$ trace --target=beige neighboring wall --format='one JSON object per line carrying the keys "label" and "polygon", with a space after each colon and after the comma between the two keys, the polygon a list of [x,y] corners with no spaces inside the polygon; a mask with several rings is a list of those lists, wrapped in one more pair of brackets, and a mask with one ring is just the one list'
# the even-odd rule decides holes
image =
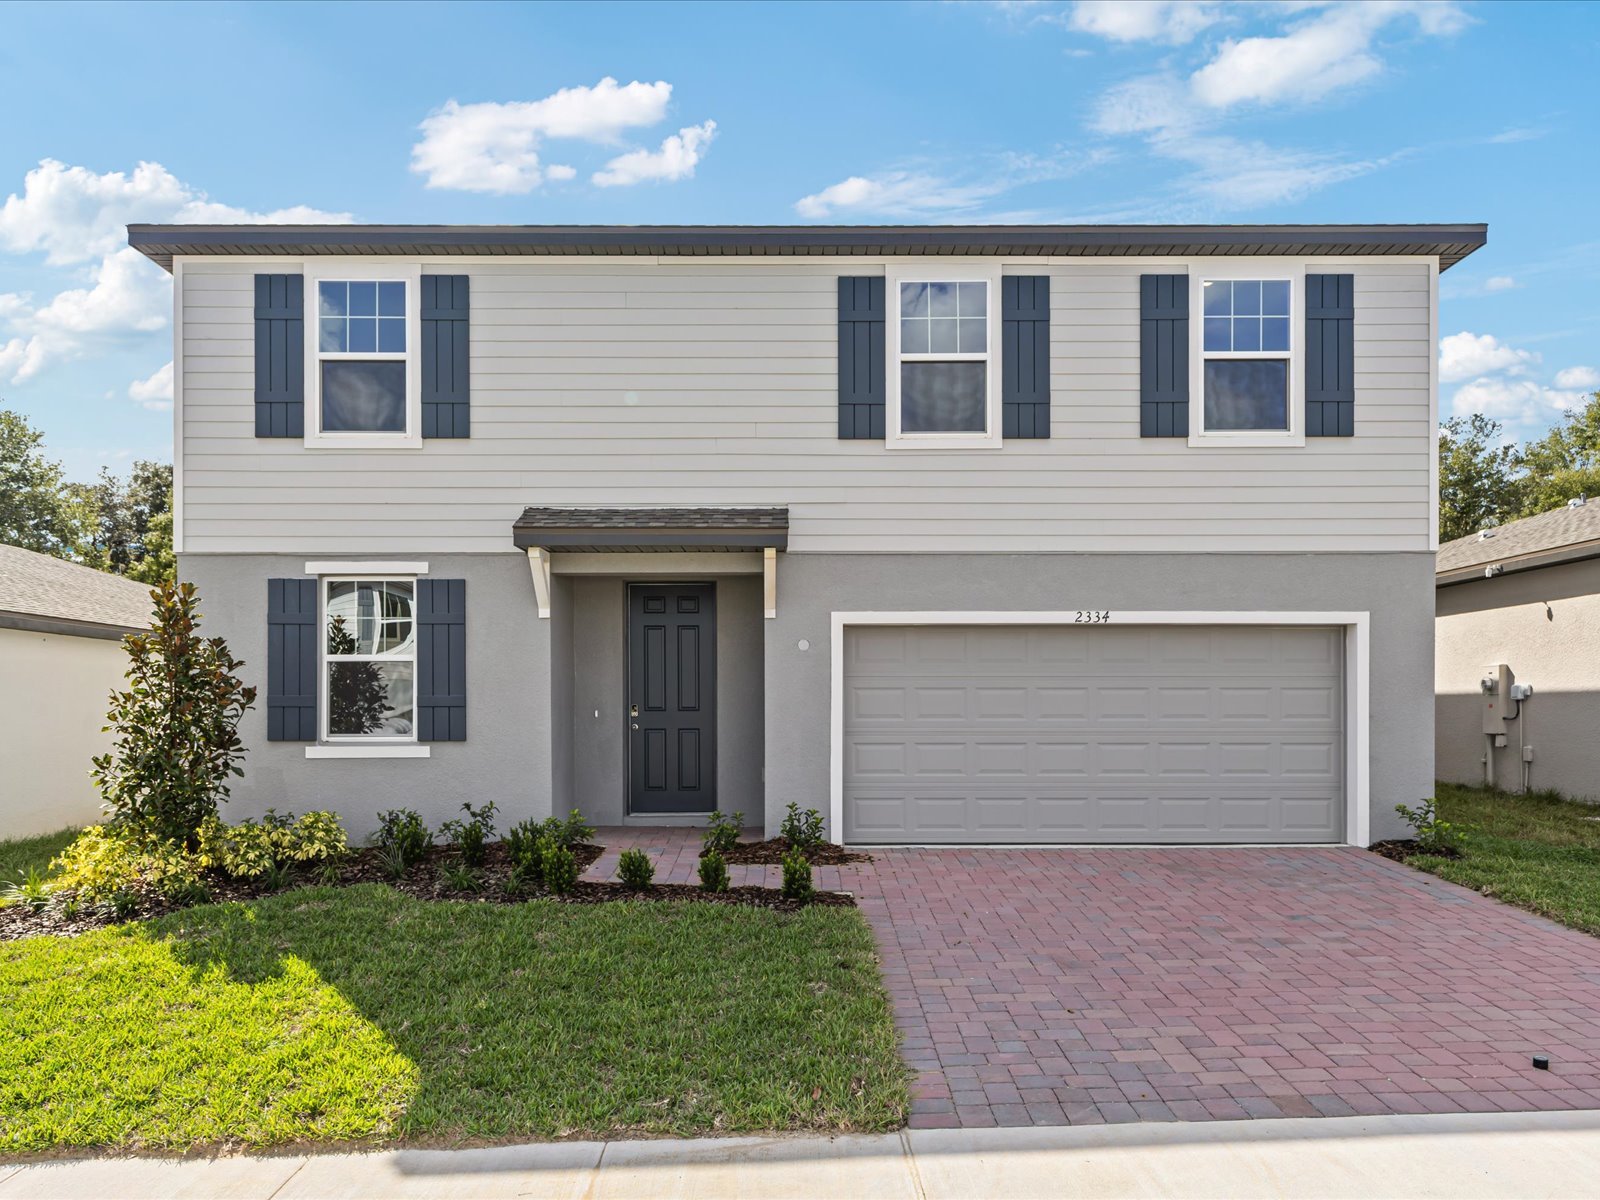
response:
{"label": "beige neighboring wall", "polygon": [[1483,780],[1480,678],[1489,664],[1508,663],[1519,683],[1532,684],[1535,694],[1523,704],[1521,719],[1505,722],[1508,746],[1496,752],[1496,781],[1515,790],[1520,776],[1520,742],[1534,747],[1531,782],[1534,789],[1554,789],[1575,797],[1600,800],[1600,560],[1590,560],[1476,580],[1436,591],[1436,772],[1445,781],[1477,784]]}
{"label": "beige neighboring wall", "polygon": [[96,822],[101,816],[100,799],[89,778],[90,759],[110,746],[110,735],[102,732],[110,691],[121,684],[128,657],[118,640],[0,628],[0,728],[6,732],[0,743],[0,840],[33,835]]}

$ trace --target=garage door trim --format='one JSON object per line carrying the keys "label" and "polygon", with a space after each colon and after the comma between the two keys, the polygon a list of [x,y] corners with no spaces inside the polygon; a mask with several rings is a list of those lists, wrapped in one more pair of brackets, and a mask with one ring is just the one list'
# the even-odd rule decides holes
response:
{"label": "garage door trim", "polygon": [[1346,844],[1366,847],[1370,839],[1369,754],[1368,750],[1370,613],[1309,611],[1144,611],[1064,610],[1047,612],[1031,611],[834,611],[831,623],[830,835],[841,838],[844,830],[844,715],[845,629],[858,626],[1078,625],[1097,624],[1124,626],[1225,625],[1248,626],[1331,626],[1345,629]]}

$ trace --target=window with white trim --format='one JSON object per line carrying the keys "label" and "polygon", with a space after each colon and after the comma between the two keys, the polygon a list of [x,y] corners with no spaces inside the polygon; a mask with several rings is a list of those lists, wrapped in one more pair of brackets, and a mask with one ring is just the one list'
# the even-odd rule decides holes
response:
{"label": "window with white trim", "polygon": [[415,579],[324,578],[321,583],[323,636],[322,686],[325,739],[330,742],[415,742],[416,664]]}
{"label": "window with white trim", "polygon": [[903,445],[968,447],[999,445],[998,273],[971,274],[936,269],[892,272],[886,281],[889,306],[888,443]]}
{"label": "window with white trim", "polygon": [[1204,278],[1201,287],[1201,429],[1208,434],[1289,434],[1293,427],[1292,349],[1293,284],[1289,278]]}
{"label": "window with white trim", "polygon": [[373,447],[420,444],[420,382],[418,346],[420,331],[420,268],[327,263],[307,272],[308,307],[307,340],[308,446]]}

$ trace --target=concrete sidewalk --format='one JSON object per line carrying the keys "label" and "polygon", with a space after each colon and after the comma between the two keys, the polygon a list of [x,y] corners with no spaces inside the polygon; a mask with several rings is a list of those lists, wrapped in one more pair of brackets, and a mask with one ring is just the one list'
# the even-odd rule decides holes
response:
{"label": "concrete sidewalk", "polygon": [[1360,1197],[1600,1197],[1600,1111],[1568,1111],[1518,1114],[1454,1114],[981,1130],[925,1130],[871,1137],[671,1140],[542,1144],[453,1151],[400,1150],[369,1154],[220,1158],[204,1160],[103,1159],[0,1166],[0,1200],[187,1200],[327,1200],[506,1197],[618,1200],[622,1198],[866,1197],[872,1200],[955,1200],[972,1197]]}

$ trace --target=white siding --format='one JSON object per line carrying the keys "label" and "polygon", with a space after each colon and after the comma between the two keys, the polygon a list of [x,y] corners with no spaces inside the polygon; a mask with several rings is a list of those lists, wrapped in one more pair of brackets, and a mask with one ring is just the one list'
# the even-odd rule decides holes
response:
{"label": "white siding", "polygon": [[257,264],[188,262],[183,297],[184,548],[190,552],[507,551],[512,521],[526,504],[789,505],[792,551],[1136,551],[1428,550],[1430,529],[1430,268],[1418,263],[1321,267],[1356,273],[1356,438],[1310,440],[1304,448],[1191,448],[1184,440],[1139,438],[1138,281],[1139,263],[1093,262],[1052,267],[1053,437],[986,450],[888,450],[880,443],[836,438],[836,276],[880,271],[871,265],[752,263],[613,264],[470,263],[428,269],[472,274],[472,439],[429,441],[421,450],[309,451],[298,441],[253,437],[252,276]]}

